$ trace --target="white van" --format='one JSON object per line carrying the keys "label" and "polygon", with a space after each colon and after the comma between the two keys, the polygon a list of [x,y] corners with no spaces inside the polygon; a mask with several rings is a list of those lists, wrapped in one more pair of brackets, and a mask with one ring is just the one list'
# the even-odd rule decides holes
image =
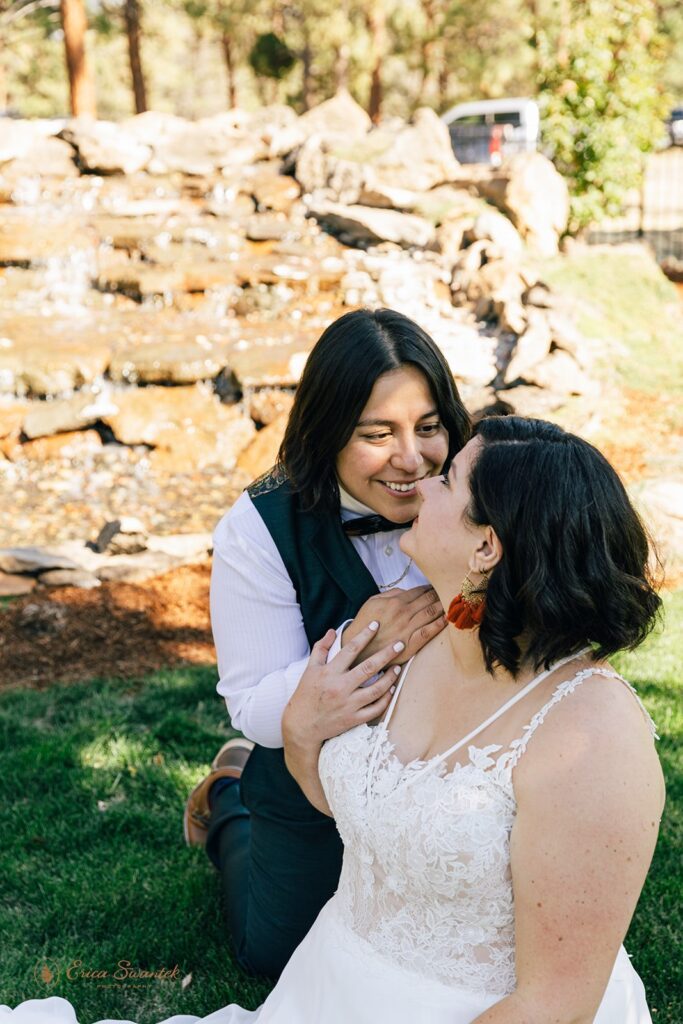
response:
{"label": "white van", "polygon": [[440,118],[448,126],[455,155],[461,163],[487,163],[498,165],[505,156],[515,153],[536,150],[539,139],[540,117],[538,105],[534,100],[526,98],[507,98],[507,99],[476,101],[458,104]]}

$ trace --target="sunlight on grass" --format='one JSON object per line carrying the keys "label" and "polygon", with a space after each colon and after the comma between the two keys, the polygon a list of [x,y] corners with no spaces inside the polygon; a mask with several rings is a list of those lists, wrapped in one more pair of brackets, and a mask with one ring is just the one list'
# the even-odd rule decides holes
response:
{"label": "sunlight on grass", "polygon": [[103,768],[120,771],[135,771],[146,763],[149,756],[148,745],[129,737],[117,736],[99,737],[79,750],[79,760],[82,765],[98,769]]}

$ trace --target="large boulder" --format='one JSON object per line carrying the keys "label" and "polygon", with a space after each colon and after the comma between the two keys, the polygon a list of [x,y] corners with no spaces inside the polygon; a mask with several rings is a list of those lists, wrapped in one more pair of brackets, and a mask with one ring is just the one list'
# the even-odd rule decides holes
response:
{"label": "large boulder", "polygon": [[67,259],[77,252],[83,254],[84,261],[94,261],[97,237],[89,227],[76,219],[56,219],[51,222],[27,216],[20,210],[12,210],[10,214],[4,214],[0,226],[0,265],[40,265],[55,257]]}
{"label": "large boulder", "polygon": [[490,240],[494,244],[504,258],[521,256],[524,247],[519,233],[509,218],[494,209],[490,209],[480,212],[468,233],[468,241]]}
{"label": "large boulder", "polygon": [[418,201],[417,193],[422,193],[455,179],[458,173],[458,164],[453,154],[447,129],[432,110],[422,107],[414,116],[412,123],[395,128],[381,127],[362,135],[350,133],[336,134],[328,128],[308,137],[297,156],[295,175],[306,194],[324,190],[326,198],[350,204],[366,202],[372,206],[410,208]]}
{"label": "large boulder", "polygon": [[488,385],[496,375],[496,338],[482,336],[474,327],[455,321],[441,321],[432,325],[423,315],[421,322],[434,338],[445,357],[455,378],[479,386]]}
{"label": "large boulder", "polygon": [[311,205],[310,213],[331,230],[339,235],[348,244],[373,244],[385,241],[392,242],[404,247],[427,248],[435,243],[435,229],[429,222],[420,217],[391,210],[361,206],[356,204],[345,206],[341,204],[322,201]]}
{"label": "large boulder", "polygon": [[61,137],[75,148],[78,154],[78,162],[85,171],[94,172],[104,175],[113,174],[132,174],[143,169],[152,157],[152,148],[141,141],[123,127],[112,122],[102,121],[93,121],[85,118],[72,121],[60,133]]}
{"label": "large boulder", "polygon": [[153,149],[186,130],[189,123],[183,118],[170,113],[158,111],[147,111],[121,122],[122,128],[140,143]]}
{"label": "large boulder", "polygon": [[241,451],[249,444],[256,431],[253,421],[242,413],[238,406],[226,406],[205,386],[167,388],[152,385],[148,387],[123,392],[112,397],[116,411],[103,417],[104,422],[110,427],[118,440],[125,444],[146,444],[155,448],[150,460],[157,468],[178,472],[197,470],[209,465],[220,465],[225,469],[233,468]]}
{"label": "large boulder", "polygon": [[98,432],[94,430],[79,430],[57,434],[53,436],[41,437],[35,440],[28,441],[18,447],[12,454],[14,461],[23,458],[31,461],[42,462],[56,459],[70,461],[92,455],[98,452],[102,447],[103,442]]}
{"label": "large boulder", "polygon": [[559,349],[555,349],[543,360],[527,371],[525,379],[530,382],[557,394],[565,394],[584,395],[594,397],[600,393],[600,387],[597,381],[588,376],[569,353]]}
{"label": "large boulder", "polygon": [[0,347],[0,391],[7,391],[22,396],[27,394],[39,397],[62,394],[75,388],[90,384],[100,378],[108,366],[111,354],[108,346],[94,341],[90,345],[64,339],[57,348],[46,340],[42,343],[38,341],[21,347],[13,342],[11,338],[5,338],[6,344]]}
{"label": "large boulder", "polygon": [[528,323],[523,333],[518,337],[512,357],[506,369],[504,377],[505,383],[510,383],[521,378],[526,378],[529,372],[548,356],[552,341],[552,332],[547,320],[540,310],[531,308],[526,311]]}
{"label": "large boulder", "polygon": [[557,253],[559,240],[567,226],[569,211],[569,195],[566,181],[556,170],[551,162],[540,153],[521,153],[504,162],[499,169],[477,183],[478,191],[509,216],[530,249],[543,256],[551,256]]}
{"label": "large boulder", "polygon": [[149,164],[150,172],[163,174],[176,171],[190,175],[210,177],[216,170],[253,163],[268,156],[268,148],[259,135],[235,127],[233,116],[229,112],[195,122],[166,122],[157,140],[151,142],[154,154]]}
{"label": "large boulder", "polygon": [[31,577],[15,574],[0,572],[0,598],[9,597],[19,597],[31,592],[36,587],[36,580]]}
{"label": "large boulder", "polygon": [[2,175],[7,181],[19,184],[27,177],[32,177],[39,173],[41,177],[68,178],[78,177],[78,170],[74,162],[74,148],[66,142],[58,138],[38,136],[20,155],[2,167]]}
{"label": "large boulder", "polygon": [[46,548],[35,546],[0,548],[0,571],[9,574],[35,574],[54,569],[78,569],[79,565],[70,558]]}
{"label": "large boulder", "polygon": [[244,471],[250,479],[256,479],[274,465],[283,439],[288,419],[288,413],[283,414],[259,431],[249,445],[240,455],[237,462],[237,468]]}
{"label": "large boulder", "polygon": [[411,123],[402,127],[394,134],[387,137],[388,144],[370,159],[366,188],[376,182],[389,187],[424,192],[439,185],[453,181],[457,177],[459,165],[453,153],[448,129],[431,108],[420,108],[415,113]]}
{"label": "large boulder", "polygon": [[255,175],[249,186],[254,198],[261,209],[274,211],[278,213],[288,214],[301,193],[301,188],[294,178],[280,174],[271,169],[262,169]]}
{"label": "large boulder", "polygon": [[368,114],[353,98],[348,91],[342,89],[335,96],[311,109],[299,117],[298,126],[306,136],[315,135],[332,135],[348,139],[363,136],[372,128],[372,122]]}
{"label": "large boulder", "polygon": [[79,394],[67,399],[31,403],[23,419],[23,433],[30,439],[42,438],[63,432],[77,431],[94,423],[103,416],[114,411],[113,405],[103,393],[93,394]]}
{"label": "large boulder", "polygon": [[347,159],[332,151],[335,147],[330,139],[326,139],[323,135],[313,135],[306,139],[298,152],[295,169],[295,176],[304,193],[317,193],[321,191],[329,198],[346,203],[357,203],[364,188],[366,174],[366,168],[362,162]]}
{"label": "large boulder", "polygon": [[125,349],[113,356],[109,369],[111,380],[133,383],[160,383],[189,384],[216,377],[227,363],[227,351],[215,349],[209,342],[187,341],[178,342],[170,340],[144,344]]}
{"label": "large boulder", "polygon": [[16,120],[9,118],[1,118],[0,123],[0,165],[26,156],[32,148],[41,142],[56,135],[63,126],[64,122],[57,122],[53,120]]}

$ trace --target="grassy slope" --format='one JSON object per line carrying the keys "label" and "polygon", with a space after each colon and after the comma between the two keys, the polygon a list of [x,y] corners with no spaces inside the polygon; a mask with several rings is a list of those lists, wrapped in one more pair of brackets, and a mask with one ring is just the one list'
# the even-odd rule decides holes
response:
{"label": "grassy slope", "polygon": [[573,310],[577,325],[586,336],[606,341],[606,357],[602,361],[602,370],[621,384],[645,392],[680,394],[683,389],[683,322],[680,299],[674,286],[666,279],[652,259],[640,247],[626,246],[617,248],[597,247],[587,250],[579,247],[574,254],[549,261],[539,268],[542,277],[551,287],[572,300]]}

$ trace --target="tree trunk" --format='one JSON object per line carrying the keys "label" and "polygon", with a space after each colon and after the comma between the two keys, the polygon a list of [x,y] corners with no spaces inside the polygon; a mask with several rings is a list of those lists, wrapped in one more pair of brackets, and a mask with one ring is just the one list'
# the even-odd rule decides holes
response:
{"label": "tree trunk", "polygon": [[557,48],[557,63],[563,69],[569,67],[571,32],[571,17],[570,0],[560,0],[559,22],[560,20]]}
{"label": "tree trunk", "polygon": [[341,91],[349,91],[350,52],[350,46],[348,40],[352,32],[349,15],[349,0],[338,0],[338,8],[344,20],[345,28],[342,40],[337,47],[334,65],[335,94]]}
{"label": "tree trunk", "polygon": [[301,54],[303,78],[302,87],[302,99],[304,111],[308,111],[312,105],[312,54],[310,42],[306,24],[305,23],[303,29],[304,41]]}
{"label": "tree trunk", "polygon": [[[416,108],[425,104],[425,96],[434,76],[435,66],[434,53],[439,35],[436,29],[436,14],[434,4],[429,0],[422,0],[421,4],[426,24],[425,31],[420,43],[420,83],[415,102]],[[428,96],[426,102],[430,102]]]}
{"label": "tree trunk", "polygon": [[0,112],[9,109],[9,86],[8,73],[5,61],[5,55],[7,51],[5,40],[0,35]]}
{"label": "tree trunk", "polygon": [[445,51],[439,71],[438,78],[438,112],[441,113],[445,112],[448,106],[450,78],[450,69],[447,62],[447,54]]}
{"label": "tree trunk", "polygon": [[139,0],[126,0],[124,10],[124,18],[127,37],[130,66],[136,114],[144,113],[147,109],[146,87],[140,52],[140,5]]}
{"label": "tree trunk", "polygon": [[87,59],[85,44],[87,21],[83,0],[60,0],[61,17],[64,36],[65,50],[70,89],[71,109],[73,116],[96,116],[96,107],[94,81]]}
{"label": "tree trunk", "polygon": [[335,82],[335,91],[338,92],[343,90],[348,91],[349,87],[350,46],[345,42],[339,45],[337,50],[334,68]]}
{"label": "tree trunk", "polygon": [[368,114],[375,125],[380,120],[383,94],[381,71],[384,56],[386,19],[382,0],[375,0],[367,12],[367,22],[371,37],[372,64],[371,69],[371,83],[368,107]]}
{"label": "tree trunk", "polygon": [[540,0],[528,0],[528,6],[530,21],[530,29],[529,44],[534,53],[533,65],[534,75],[537,80],[540,78],[541,72],[540,36],[541,24],[541,19],[539,9],[539,4]]}
{"label": "tree trunk", "polygon": [[234,59],[231,38],[228,32],[224,30],[221,37],[221,44],[225,62],[227,76],[228,96],[228,102],[231,109],[237,107],[237,97],[235,77]]}

